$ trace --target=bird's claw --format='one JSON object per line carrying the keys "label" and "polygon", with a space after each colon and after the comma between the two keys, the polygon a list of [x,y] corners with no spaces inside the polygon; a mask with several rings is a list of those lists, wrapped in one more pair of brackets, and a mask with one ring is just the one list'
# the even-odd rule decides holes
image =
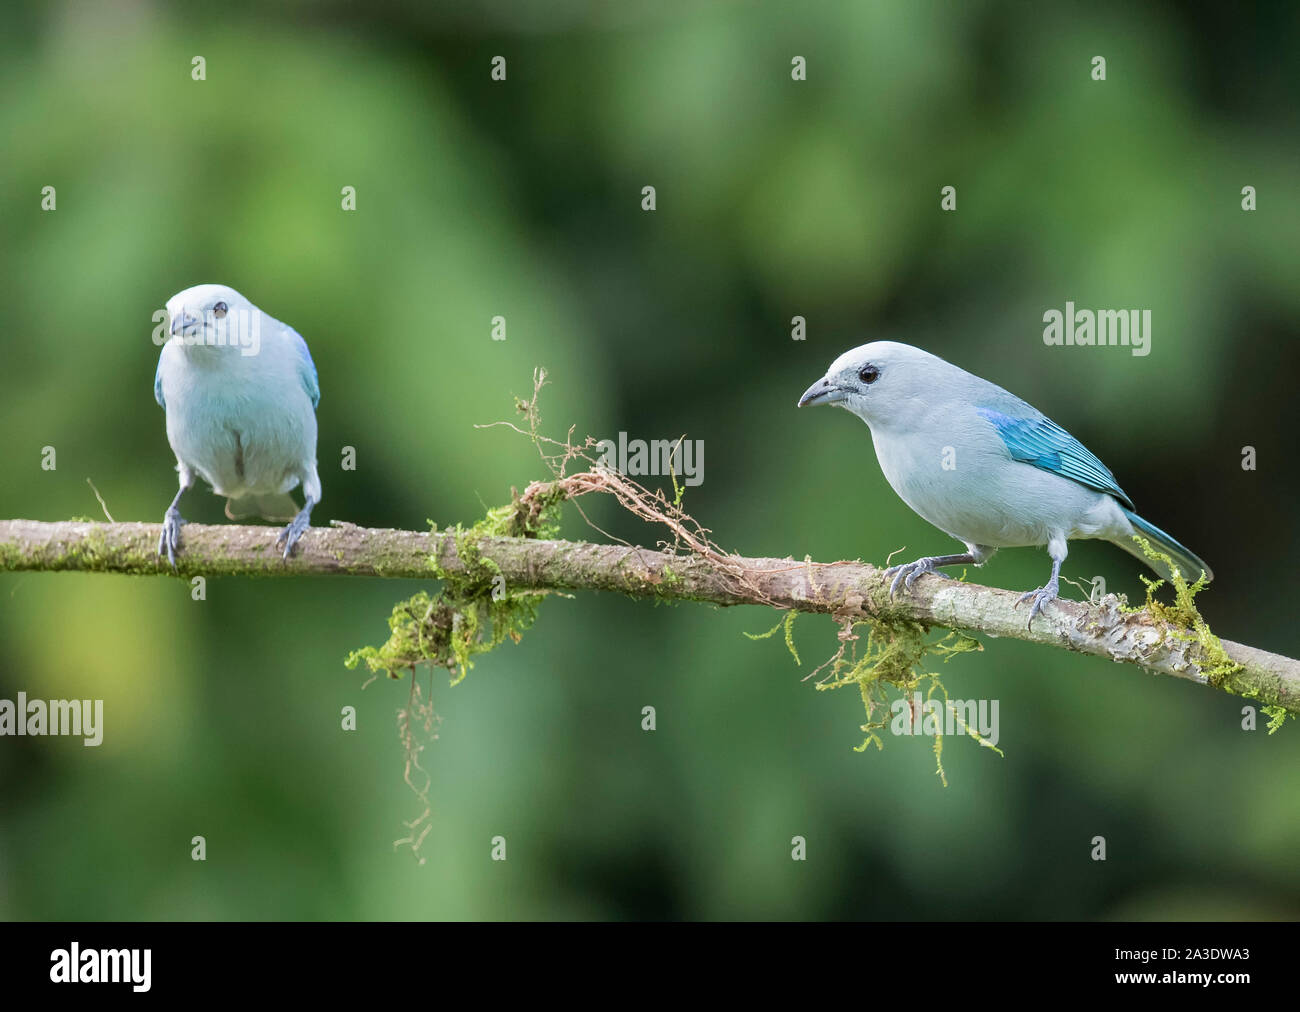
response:
{"label": "bird's claw", "polygon": [[283,559],[287,560],[295,546],[301,537],[310,526],[310,515],[305,509],[297,515],[278,535],[276,543],[277,547],[284,545]]}
{"label": "bird's claw", "polygon": [[166,511],[162,527],[157,553],[160,558],[165,553],[172,568],[176,569],[175,551],[179,548],[180,540],[180,528],[185,522],[176,507],[172,506]]}
{"label": "bird's claw", "polygon": [[1044,605],[1051,601],[1057,600],[1059,596],[1059,582],[1054,579],[1043,587],[1029,591],[1022,595],[1016,602],[1016,607],[1028,600],[1033,599],[1027,625],[1027,629],[1032,629],[1032,620],[1043,611]]}
{"label": "bird's claw", "polygon": [[905,589],[910,592],[913,585],[920,576],[926,573],[931,573],[948,579],[948,575],[935,568],[936,559],[932,557],[924,557],[912,562],[889,567],[885,572],[886,579],[893,575],[889,595],[892,601],[900,583],[904,584]]}

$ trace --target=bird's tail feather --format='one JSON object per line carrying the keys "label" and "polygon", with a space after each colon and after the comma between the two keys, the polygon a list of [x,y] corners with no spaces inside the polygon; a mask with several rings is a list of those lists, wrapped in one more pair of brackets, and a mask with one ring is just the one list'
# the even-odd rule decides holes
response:
{"label": "bird's tail feather", "polygon": [[[1126,509],[1124,513],[1131,523],[1135,533],[1148,540],[1153,548],[1170,556],[1184,578],[1189,582],[1193,582],[1204,572],[1207,582],[1213,579],[1213,573],[1205,562],[1171,536],[1143,519],[1135,513]],[[1171,575],[1167,564],[1147,558],[1139,544],[1130,536],[1120,536],[1112,542],[1137,558],[1165,579],[1169,579]]]}
{"label": "bird's tail feather", "polygon": [[267,521],[286,522],[292,520],[298,512],[298,506],[288,493],[274,493],[270,494],[251,494],[227,499],[225,514],[229,519],[236,520],[251,517],[259,517]]}

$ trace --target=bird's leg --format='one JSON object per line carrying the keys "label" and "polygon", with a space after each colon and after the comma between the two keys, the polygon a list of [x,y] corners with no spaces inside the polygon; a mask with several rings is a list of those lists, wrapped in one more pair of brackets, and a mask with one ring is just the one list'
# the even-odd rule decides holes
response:
{"label": "bird's leg", "polygon": [[192,485],[194,478],[193,473],[181,463],[178,467],[180,488],[165,513],[157,554],[161,557],[165,553],[172,567],[176,568],[175,552],[179,546],[180,536],[180,528],[185,522],[179,513],[178,504],[184,493]]}
{"label": "bird's leg", "polygon": [[933,557],[924,557],[909,563],[889,567],[885,572],[885,577],[894,576],[890,588],[890,596],[892,600],[900,582],[904,583],[906,589],[910,591],[913,585],[921,574],[932,573],[948,578],[947,574],[936,572],[937,567],[976,564],[981,561],[971,552]]}
{"label": "bird's leg", "polygon": [[276,542],[277,546],[284,544],[283,558],[287,560],[294,547],[305,531],[309,528],[310,514],[313,506],[320,500],[307,496],[303,507],[295,517],[280,533]]}
{"label": "bird's leg", "polygon": [[1061,540],[1048,543],[1052,559],[1051,575],[1046,585],[1038,589],[1027,592],[1018,599],[1016,606],[1028,600],[1032,601],[1027,627],[1031,629],[1033,619],[1042,611],[1045,604],[1059,598],[1059,572],[1066,553],[1065,542]]}

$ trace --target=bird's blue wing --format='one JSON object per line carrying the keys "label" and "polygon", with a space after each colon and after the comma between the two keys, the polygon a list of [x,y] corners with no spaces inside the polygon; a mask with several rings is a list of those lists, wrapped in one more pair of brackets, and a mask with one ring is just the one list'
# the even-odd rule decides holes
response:
{"label": "bird's blue wing", "polygon": [[159,362],[156,369],[154,385],[154,392],[155,398],[158,404],[165,409],[166,407],[163,393],[161,372],[162,358],[160,354]]}
{"label": "bird's blue wing", "polygon": [[320,396],[317,372],[305,340],[295,331],[291,328],[286,327],[294,344],[299,360],[299,374],[304,387],[310,398],[315,409],[318,405]]}
{"label": "bird's blue wing", "polygon": [[990,408],[978,407],[977,411],[993,425],[1014,459],[1073,480],[1092,489],[1110,494],[1132,510],[1133,504],[1117,483],[1113,475],[1101,461],[1065,430],[1045,416],[1027,418],[1011,416]]}

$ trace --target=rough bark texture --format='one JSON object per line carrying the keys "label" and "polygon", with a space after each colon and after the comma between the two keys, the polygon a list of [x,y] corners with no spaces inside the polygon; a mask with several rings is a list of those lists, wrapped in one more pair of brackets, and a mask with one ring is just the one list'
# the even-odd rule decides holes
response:
{"label": "rough bark texture", "polygon": [[[992,637],[1014,638],[1134,664],[1153,672],[1208,684],[1204,670],[1213,663],[1195,640],[1186,639],[1146,612],[1123,614],[1112,596],[1098,606],[1066,600],[1048,606],[1029,629],[1015,593],[927,574],[891,602],[882,569],[852,561],[824,564],[781,559],[727,557],[726,567],[702,557],[605,544],[519,538],[481,538],[475,542],[479,556],[494,562],[511,588],[614,591],[640,597],[707,602],[723,606],[748,604],[849,618],[911,620]],[[156,554],[161,525],[144,523],[46,522],[0,520],[0,571],[75,571],[192,577],[337,575],[434,578],[433,556],[446,573],[464,573],[455,536],[345,525],[309,530],[288,562],[280,559],[274,527],[186,524],[175,571]],[[1222,688],[1300,713],[1300,661],[1224,640],[1225,653],[1242,668],[1214,682]]]}

